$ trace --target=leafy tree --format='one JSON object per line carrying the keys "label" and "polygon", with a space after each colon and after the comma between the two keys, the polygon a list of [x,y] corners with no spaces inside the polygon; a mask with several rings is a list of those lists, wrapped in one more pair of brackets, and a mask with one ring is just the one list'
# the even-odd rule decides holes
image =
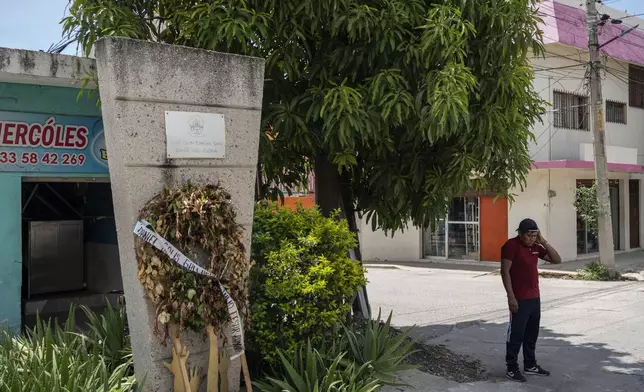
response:
{"label": "leafy tree", "polygon": [[583,222],[586,224],[589,231],[598,232],[597,222],[598,216],[600,212],[600,206],[597,197],[597,187],[595,181],[589,186],[578,186],[575,191],[574,205]]}
{"label": "leafy tree", "polygon": [[293,186],[304,181],[309,163],[315,169],[318,204],[326,214],[340,206],[355,229],[354,210],[366,215],[373,227],[391,231],[404,229],[409,221],[418,226],[428,226],[436,216],[444,213],[448,199],[466,190],[491,190],[506,196],[511,188],[524,185],[531,161],[528,152],[532,124],[539,119],[545,105],[533,88],[529,55],[543,53],[534,0],[71,0],[64,27],[69,39],[77,41],[84,54],[89,54],[96,40],[102,36],[121,36],[262,57],[267,59],[260,155],[264,194],[277,195],[271,184]]}

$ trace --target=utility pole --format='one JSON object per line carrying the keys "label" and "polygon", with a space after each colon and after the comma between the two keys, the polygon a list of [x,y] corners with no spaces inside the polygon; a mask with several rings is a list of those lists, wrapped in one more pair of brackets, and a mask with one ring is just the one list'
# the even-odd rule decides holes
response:
{"label": "utility pole", "polygon": [[587,8],[587,17],[589,57],[590,98],[591,126],[593,134],[596,185],[599,210],[598,215],[598,228],[600,263],[606,266],[612,278],[615,273],[615,261],[613,235],[609,191],[609,183],[607,173],[607,161],[605,149],[605,138],[604,115],[602,95],[601,72],[602,64],[600,59],[599,44],[597,32],[598,20],[598,13],[596,7],[596,0],[586,0]]}

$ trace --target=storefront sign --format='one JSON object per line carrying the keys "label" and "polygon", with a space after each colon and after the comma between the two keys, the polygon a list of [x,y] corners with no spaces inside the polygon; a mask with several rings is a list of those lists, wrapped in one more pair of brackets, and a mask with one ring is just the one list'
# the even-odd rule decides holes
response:
{"label": "storefront sign", "polygon": [[167,143],[167,158],[171,159],[180,158],[192,159],[205,158],[225,158],[225,125],[224,116],[220,114],[192,112],[187,112],[165,111],[165,119]]}
{"label": "storefront sign", "polygon": [[101,118],[60,116],[42,114],[0,111],[0,171],[80,173],[102,174],[108,172],[107,157],[103,129],[103,124]]}

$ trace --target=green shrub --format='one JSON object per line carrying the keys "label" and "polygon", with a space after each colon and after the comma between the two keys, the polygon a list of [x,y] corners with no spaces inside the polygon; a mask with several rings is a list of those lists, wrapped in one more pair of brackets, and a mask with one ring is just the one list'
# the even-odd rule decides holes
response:
{"label": "green shrub", "polygon": [[619,274],[615,271],[615,275],[612,279],[607,268],[605,265],[595,261],[588,264],[582,269],[578,270],[579,277],[583,280],[601,281],[620,280]]}
{"label": "green shrub", "polygon": [[275,377],[269,377],[253,384],[263,392],[281,392],[285,391],[294,392],[372,392],[378,390],[381,386],[377,379],[371,378],[371,370],[368,363],[359,367],[353,362],[343,365],[345,353],[341,353],[329,361],[313,347],[309,341],[305,348],[301,348],[293,354],[278,352],[281,362]]}
{"label": "green shrub", "polygon": [[[130,392],[143,389],[137,386],[132,371],[133,367],[131,355],[124,354],[116,362],[103,354],[109,351],[107,345],[101,344],[106,340],[96,340],[99,336],[91,332],[87,335],[77,331],[74,321],[76,310],[72,307],[63,328],[56,322],[38,320],[34,329],[16,338],[7,331],[2,331],[0,338],[0,390],[10,392],[50,392],[55,391],[78,392],[94,391],[107,392]],[[90,320],[102,320],[88,309]]]}
{"label": "green shrub", "polygon": [[274,206],[263,203],[256,206],[253,233],[252,256],[256,264],[251,273],[251,316],[252,326],[248,336],[257,346],[263,357],[270,362],[278,361],[277,348],[291,354],[304,342],[310,340],[315,347],[342,323],[351,311],[352,299],[361,287],[365,285],[364,270],[360,263],[348,257],[349,251],[357,243],[345,220],[324,217],[318,209],[278,209]]}

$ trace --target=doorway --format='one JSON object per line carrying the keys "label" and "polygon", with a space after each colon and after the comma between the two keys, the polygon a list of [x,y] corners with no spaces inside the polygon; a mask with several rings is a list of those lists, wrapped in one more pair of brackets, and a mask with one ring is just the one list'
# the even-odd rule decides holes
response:
{"label": "doorway", "polygon": [[[588,226],[582,219],[577,211],[577,255],[584,254],[594,253],[599,251],[599,238],[596,228]],[[619,251],[620,245],[620,221],[619,217],[620,205],[619,180],[609,180],[609,196],[612,225],[614,249]],[[595,180],[576,180],[576,187],[591,187]]]}
{"label": "doorway", "polygon": [[480,199],[477,197],[458,197],[451,200],[447,216],[436,221],[433,226],[424,231],[424,256],[450,259],[473,260],[480,261]]}
{"label": "doorway", "polygon": [[639,180],[629,180],[629,215],[630,237],[630,248],[632,249],[641,247],[640,246],[640,185]]}
{"label": "doorway", "polygon": [[37,313],[44,318],[63,316],[72,304],[85,305],[96,310],[103,307],[105,298],[115,298],[123,292],[110,183],[65,179],[47,179],[23,178],[22,198],[23,291],[22,296],[24,325],[32,328]]}

